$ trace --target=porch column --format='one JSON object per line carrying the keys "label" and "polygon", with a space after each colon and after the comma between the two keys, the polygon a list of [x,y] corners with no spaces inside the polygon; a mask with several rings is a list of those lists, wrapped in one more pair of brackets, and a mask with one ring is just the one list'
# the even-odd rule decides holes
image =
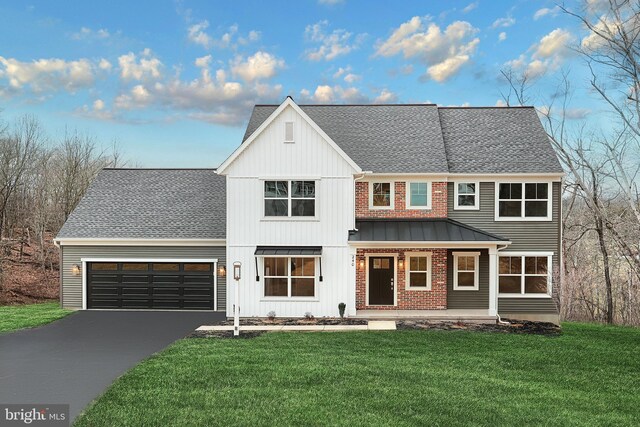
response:
{"label": "porch column", "polygon": [[487,313],[491,316],[497,315],[497,295],[498,291],[497,268],[497,247],[493,247],[489,249],[489,313]]}

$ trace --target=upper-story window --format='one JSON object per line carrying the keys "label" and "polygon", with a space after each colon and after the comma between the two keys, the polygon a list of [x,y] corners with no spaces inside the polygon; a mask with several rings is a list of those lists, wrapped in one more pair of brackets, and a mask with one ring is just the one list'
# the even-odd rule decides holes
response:
{"label": "upper-story window", "polygon": [[479,182],[456,182],[454,185],[454,209],[459,210],[479,210]]}
{"label": "upper-story window", "polygon": [[284,142],[290,143],[294,142],[294,122],[285,122],[285,133]]}
{"label": "upper-story window", "polygon": [[406,182],[406,193],[407,209],[431,209],[431,182],[419,182]]}
{"label": "upper-story window", "polygon": [[265,217],[311,217],[315,216],[315,181],[299,181],[295,180],[287,181],[279,180],[277,181],[265,181],[264,186],[264,213]]}
{"label": "upper-story window", "polygon": [[392,182],[372,182],[369,186],[369,204],[371,209],[393,209],[393,199],[394,195]]}
{"label": "upper-story window", "polygon": [[524,219],[541,220],[548,220],[551,218],[550,187],[549,183],[497,183],[498,195],[496,214],[496,219],[509,220],[520,220]]}

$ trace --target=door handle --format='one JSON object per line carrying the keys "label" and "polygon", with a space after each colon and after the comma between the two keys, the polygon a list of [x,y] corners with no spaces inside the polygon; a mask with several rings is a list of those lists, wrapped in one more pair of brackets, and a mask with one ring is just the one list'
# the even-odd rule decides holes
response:
{"label": "door handle", "polygon": [[393,291],[394,287],[394,279],[391,279],[390,284],[391,284],[391,288]]}

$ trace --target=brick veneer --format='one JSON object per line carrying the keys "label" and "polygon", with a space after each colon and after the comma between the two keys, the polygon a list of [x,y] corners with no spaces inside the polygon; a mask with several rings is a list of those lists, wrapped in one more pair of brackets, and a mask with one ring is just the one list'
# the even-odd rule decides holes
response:
{"label": "brick veneer", "polygon": [[[356,280],[356,309],[401,310],[447,309],[447,250],[422,248],[416,249],[404,249],[382,248],[380,249],[357,249]],[[366,274],[366,262],[364,267],[360,268],[360,261],[365,261],[366,254],[397,254],[399,259],[404,259],[404,266],[401,270],[396,264],[397,278],[396,288],[397,296],[397,306],[368,306],[366,298],[367,291]],[[405,252],[432,252],[431,290],[406,290],[406,270],[408,266]]]}
{"label": "brick veneer", "polygon": [[356,218],[446,218],[448,213],[447,208],[447,182],[432,182],[432,208],[428,210],[424,209],[406,209],[406,183],[403,181],[396,181],[394,187],[394,209],[369,209],[369,182],[356,182]]}

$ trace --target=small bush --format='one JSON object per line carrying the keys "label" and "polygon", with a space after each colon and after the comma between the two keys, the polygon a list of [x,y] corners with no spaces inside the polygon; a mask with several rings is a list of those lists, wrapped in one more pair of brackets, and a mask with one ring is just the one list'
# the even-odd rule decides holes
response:
{"label": "small bush", "polygon": [[342,302],[338,305],[339,310],[339,314],[342,320],[344,317],[346,306],[346,304]]}
{"label": "small bush", "polygon": [[268,320],[273,321],[275,320],[276,316],[276,312],[272,310],[273,311],[268,312],[267,315]]}
{"label": "small bush", "polygon": [[306,312],[304,316],[305,319],[308,320],[313,320],[314,318],[313,314],[310,312]]}

